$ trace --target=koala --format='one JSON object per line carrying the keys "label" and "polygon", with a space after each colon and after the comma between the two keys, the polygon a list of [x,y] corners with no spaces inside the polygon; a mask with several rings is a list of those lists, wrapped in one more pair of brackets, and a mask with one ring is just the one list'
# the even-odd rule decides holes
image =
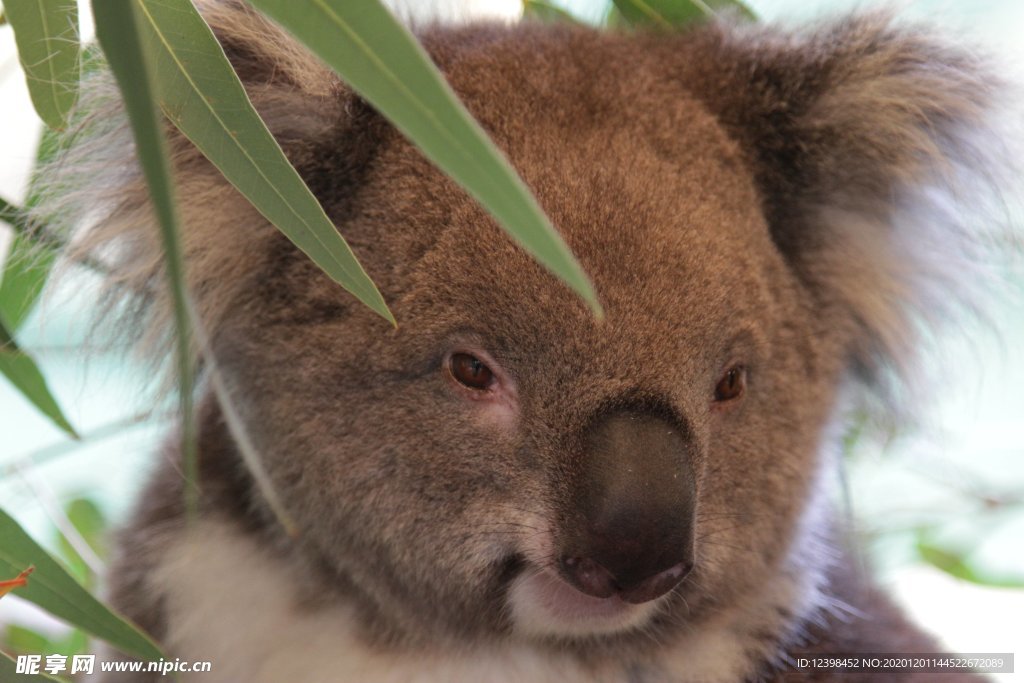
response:
{"label": "koala", "polygon": [[[800,670],[796,660],[816,653],[937,652],[937,642],[908,620],[865,573],[832,502],[831,486],[845,414],[863,396],[900,397],[895,378],[911,376],[922,330],[965,308],[976,244],[965,217],[997,189],[1003,142],[991,125],[1006,87],[984,59],[933,34],[872,13],[793,29],[720,20],[672,32],[603,32],[580,26],[525,23],[424,27],[418,36],[448,82],[524,179],[592,279],[606,315],[603,319],[508,237],[488,214],[363,100],[286,33],[240,2],[204,2],[202,10],[268,126],[384,295],[399,323],[394,328],[337,286],[246,202],[182,136],[169,129],[190,291],[208,342],[199,374],[197,512],[189,515],[177,436],[171,434],[124,530],[108,584],[111,603],[155,637],[172,659],[212,662],[212,670],[182,680],[241,682],[723,683],[840,677],[836,672]],[[124,115],[108,77],[88,86],[86,121],[54,172],[62,213],[91,218],[83,249],[99,250],[110,264],[112,291],[127,298],[131,332],[159,359],[172,328],[158,236]],[[241,425],[296,532],[285,530],[245,463],[233,419]],[[897,674],[842,674],[842,680],[968,680],[968,675]],[[108,680],[156,681],[145,672]]]}

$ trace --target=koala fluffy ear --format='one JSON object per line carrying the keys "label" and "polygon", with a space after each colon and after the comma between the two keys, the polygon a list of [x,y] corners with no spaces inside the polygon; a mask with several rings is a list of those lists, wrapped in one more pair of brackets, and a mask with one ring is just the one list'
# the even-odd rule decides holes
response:
{"label": "koala fluffy ear", "polygon": [[1001,123],[996,111],[1010,91],[983,59],[920,30],[895,27],[887,17],[877,15],[846,20],[800,37],[752,27],[721,27],[709,35],[711,62],[700,61],[696,92],[748,153],[774,240],[800,278],[827,310],[825,318],[847,328],[854,367],[871,383],[881,379],[880,368],[888,366],[904,373],[910,370],[921,327],[941,322],[974,305],[970,290],[985,279],[980,268],[992,255],[982,255],[993,216],[999,181],[1007,176],[1010,156],[992,124]]}
{"label": "koala fluffy ear", "polygon": [[302,45],[247,4],[238,0],[201,0],[196,4],[213,31],[248,92],[255,106],[285,151],[296,153],[295,147],[323,137],[342,115],[345,89],[340,79]]}
{"label": "koala fluffy ear", "polygon": [[[107,266],[106,290],[110,303],[128,303],[122,310],[129,319],[120,328],[152,358],[166,358],[172,308],[165,284],[163,253],[145,182],[135,158],[133,139],[119,94],[109,74],[101,73],[86,79],[76,123],[66,150],[39,175],[46,196],[34,213],[39,221],[72,237],[76,255],[98,258]],[[293,164],[303,173],[323,162],[323,149],[342,149],[333,138],[344,137],[354,106],[341,81],[293,39],[242,2],[205,0],[197,3],[246,88],[252,102]],[[180,209],[181,236],[189,285],[201,319],[212,332],[246,286],[276,231],[179,132],[166,126]]]}

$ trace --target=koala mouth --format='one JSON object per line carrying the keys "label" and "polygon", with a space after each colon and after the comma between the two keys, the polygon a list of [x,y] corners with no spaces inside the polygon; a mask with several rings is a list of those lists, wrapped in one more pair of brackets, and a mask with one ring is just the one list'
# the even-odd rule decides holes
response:
{"label": "koala mouth", "polygon": [[650,621],[663,602],[665,596],[639,603],[628,602],[619,595],[596,597],[581,592],[549,568],[527,564],[510,585],[507,596],[507,603],[515,631],[525,636],[538,637],[582,637],[625,632],[642,626]]}

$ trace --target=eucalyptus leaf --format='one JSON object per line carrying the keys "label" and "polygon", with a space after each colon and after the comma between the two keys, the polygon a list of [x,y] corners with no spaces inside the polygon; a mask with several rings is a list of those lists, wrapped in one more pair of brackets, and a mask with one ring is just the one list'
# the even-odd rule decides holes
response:
{"label": "eucalyptus leaf", "polygon": [[1002,588],[1024,588],[1024,576],[995,575],[971,564],[967,552],[944,547],[930,541],[923,535],[919,534],[916,544],[917,553],[923,561],[932,566],[955,578],[982,586]]}
{"label": "eucalyptus leaf", "polygon": [[22,653],[36,653],[46,651],[50,641],[47,637],[35,631],[13,624],[9,624],[6,628],[3,638],[6,647],[15,652]]}
{"label": "eucalyptus leaf", "polygon": [[329,218],[289,161],[253,107],[241,83],[209,27],[189,0],[136,0],[135,7],[142,45],[153,68],[152,90],[164,114],[193,143],[256,208],[334,280],[391,323],[395,321],[381,295]]}
{"label": "eucalyptus leaf", "polygon": [[[44,196],[44,190],[40,187],[38,170],[56,159],[62,151],[72,144],[75,136],[62,133],[49,128],[44,128],[37,144],[33,171],[24,205],[25,210],[29,211],[37,206]],[[82,71],[86,73],[97,68],[97,61],[96,53],[98,48],[91,46],[83,52]]]}
{"label": "eucalyptus leaf", "polygon": [[603,19],[603,26],[609,29],[620,29],[627,28],[631,26],[630,22],[625,19],[617,6],[613,3],[609,3],[608,7]]}
{"label": "eucalyptus leaf", "polygon": [[17,233],[30,233],[31,231],[27,217],[22,209],[14,205],[0,196],[0,221],[7,223],[14,228]]}
{"label": "eucalyptus leaf", "polygon": [[350,86],[401,130],[433,163],[450,176],[495,217],[501,226],[527,251],[581,295],[599,317],[602,313],[591,283],[522,180],[460,102],[414,37],[402,26],[378,0],[253,0],[252,4],[283,26],[333,68]]}
{"label": "eucalyptus leaf", "polygon": [[567,11],[551,3],[540,0],[523,0],[522,6],[524,19],[538,21],[544,23],[563,23],[576,24],[580,23],[574,16]]}
{"label": "eucalyptus leaf", "polygon": [[33,308],[44,288],[57,257],[54,249],[40,248],[37,242],[24,234],[18,233],[12,240],[6,256],[3,260],[3,272],[0,276],[0,318],[12,333],[19,328]]}
{"label": "eucalyptus leaf", "polygon": [[4,683],[30,683],[51,682],[56,681],[59,683],[63,680],[52,677],[44,673],[34,674],[22,674],[16,673],[17,669],[15,661],[7,654],[0,652],[0,680]]}
{"label": "eucalyptus leaf", "polygon": [[[11,332],[16,332],[35,305],[44,289],[57,257],[57,249],[40,242],[37,231],[33,231],[22,217],[25,213],[0,200],[16,220],[21,219],[20,229],[16,234],[3,261],[3,271],[0,277],[0,320],[4,321]],[[37,169],[51,160],[61,148],[63,137],[49,128],[45,128],[41,136],[37,148],[35,165]],[[39,202],[42,194],[34,180],[29,189],[26,207],[31,208]]]}
{"label": "eucalyptus leaf", "polygon": [[[193,368],[191,347],[192,339],[187,290],[172,179],[160,118],[152,86],[155,67],[152,52],[144,48],[145,11],[140,0],[93,0],[93,12],[96,22],[98,39],[121,91],[132,128],[138,158],[144,174],[161,232],[166,270],[172,297],[176,330],[176,363],[178,372],[181,427],[181,444],[186,484],[186,503],[191,514],[197,509],[197,453],[195,420],[193,406]],[[191,4],[183,0],[191,10]]]}
{"label": "eucalyptus leaf", "polygon": [[5,647],[14,654],[58,654],[70,657],[77,654],[85,654],[88,643],[88,639],[84,632],[79,629],[73,629],[68,633],[53,637],[48,637],[31,629],[16,625],[10,624],[0,638],[0,642],[5,642]]}
{"label": "eucalyptus leaf", "polygon": [[[0,221],[7,223],[12,226],[16,234],[29,240],[31,244],[31,258],[41,258],[45,252],[51,252],[49,256],[58,256],[67,243],[62,236],[51,231],[44,224],[31,224],[24,210],[17,207],[0,197]],[[75,255],[76,263],[102,274],[108,274],[108,269],[103,263],[89,256]],[[25,249],[30,250],[27,245]]]}
{"label": "eucalyptus leaf", "polygon": [[79,437],[61,410],[56,400],[51,393],[44,377],[33,359],[19,347],[2,319],[0,319],[0,374],[4,375],[26,399],[58,426],[75,439]]}
{"label": "eucalyptus leaf", "polygon": [[[96,557],[101,559],[104,554],[104,545],[107,523],[101,511],[94,502],[86,498],[76,498],[65,506],[65,515],[79,537],[89,547],[83,551],[91,550]],[[56,529],[57,543],[60,558],[64,560],[66,566],[79,582],[88,588],[93,588],[95,576],[89,564],[60,529]]]}
{"label": "eucalyptus leaf", "polygon": [[653,25],[663,28],[678,27],[696,21],[700,21],[731,12],[748,19],[755,20],[757,16],[747,5],[739,0],[613,0],[615,7],[623,19],[635,26]]}
{"label": "eucalyptus leaf", "polygon": [[63,129],[77,100],[79,79],[79,56],[78,9],[76,0],[5,0],[4,6],[7,20],[13,28],[20,61],[22,65],[33,104],[40,117],[50,128]]}
{"label": "eucalyptus leaf", "polygon": [[[148,660],[160,660],[163,655],[151,639],[135,626],[103,605],[78,583],[4,511],[0,509],[0,576],[14,576],[30,566],[36,567],[25,586],[14,590],[13,594],[35,604],[62,619],[109,643],[121,651]],[[10,680],[0,675],[0,680]],[[99,0],[104,3],[112,0]]]}

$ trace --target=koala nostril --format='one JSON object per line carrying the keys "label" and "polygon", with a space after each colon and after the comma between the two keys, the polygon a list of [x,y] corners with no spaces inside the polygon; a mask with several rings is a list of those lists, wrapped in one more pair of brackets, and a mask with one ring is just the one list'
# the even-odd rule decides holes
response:
{"label": "koala nostril", "polygon": [[590,558],[569,556],[562,558],[560,564],[563,578],[583,593],[598,598],[607,598],[617,594],[623,600],[632,604],[639,604],[653,600],[667,593],[677,586],[689,573],[693,566],[692,561],[686,560],[632,584],[622,582],[600,563]]}
{"label": "koala nostril", "polygon": [[662,596],[677,586],[692,570],[692,562],[684,561],[645,579],[635,585],[622,590],[621,597],[624,601],[634,604],[644,603]]}
{"label": "koala nostril", "polygon": [[563,577],[576,588],[587,595],[600,598],[608,598],[615,594],[617,590],[612,573],[592,559],[577,557],[563,557],[561,561],[561,568]]}

